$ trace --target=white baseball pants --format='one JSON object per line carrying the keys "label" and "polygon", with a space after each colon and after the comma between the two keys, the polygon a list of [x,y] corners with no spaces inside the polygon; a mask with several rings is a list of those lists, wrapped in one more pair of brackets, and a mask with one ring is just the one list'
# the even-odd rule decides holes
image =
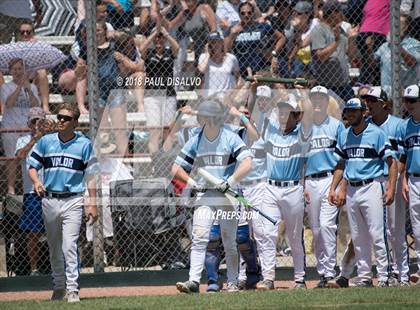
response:
{"label": "white baseball pants", "polygon": [[307,205],[307,209],[310,225],[313,233],[315,253],[317,260],[317,271],[320,276],[331,277],[335,277],[336,253],[336,241],[337,225],[339,210],[336,206],[332,205],[328,202],[328,195],[332,180],[332,176],[327,176],[327,177],[316,179],[307,178],[305,182],[305,188],[309,196],[310,201]]}
{"label": "white baseball pants", "polygon": [[[231,204],[229,200],[222,194],[218,192],[210,190],[205,193],[198,198],[195,203],[196,207],[193,217],[192,240],[190,263],[189,280],[200,283],[201,275],[204,267],[206,250],[209,240],[211,228],[214,222],[214,214],[220,209],[229,212],[237,212],[237,206]],[[237,283],[239,268],[239,258],[236,240],[238,218],[232,218],[228,219],[219,217],[217,222],[220,224],[222,240],[225,252],[228,282]]]}
{"label": "white baseball pants", "polygon": [[358,270],[358,277],[363,280],[372,278],[371,245],[373,242],[373,246],[376,259],[378,277],[379,281],[388,281],[389,263],[386,230],[386,212],[387,208],[383,206],[383,192],[382,183],[376,179],[371,183],[363,186],[357,187],[348,186],[347,193],[347,204],[348,216],[351,234],[353,241]]}
{"label": "white baseball pants", "polygon": [[402,196],[401,178],[397,183],[397,189],[394,203],[388,207],[388,236],[392,249],[392,272],[399,275],[399,280],[405,282],[409,281],[408,247],[406,237],[406,204]]}
{"label": "white baseball pants", "polygon": [[274,281],[275,277],[276,257],[276,247],[280,218],[285,221],[287,235],[293,258],[294,268],[294,275],[295,281],[300,282],[304,281],[305,275],[305,256],[303,240],[303,224],[304,210],[303,185],[287,187],[279,187],[266,184],[266,193],[261,209],[274,219],[278,223],[274,225],[261,216],[257,220],[253,220],[254,235],[257,245],[258,253],[260,258],[262,273],[264,280],[270,280]]}
{"label": "white baseball pants", "polygon": [[74,196],[76,197],[63,198],[59,199],[55,198],[42,198],[43,215],[49,247],[53,281],[53,286],[54,290],[65,289],[70,292],[73,291],[79,291],[79,270],[78,241],[83,215],[83,196]]}
{"label": "white baseball pants", "polygon": [[420,177],[416,177],[410,176],[408,181],[409,187],[409,204],[411,221],[415,243],[415,249],[417,258],[418,266],[418,272],[420,275],[420,215]]}

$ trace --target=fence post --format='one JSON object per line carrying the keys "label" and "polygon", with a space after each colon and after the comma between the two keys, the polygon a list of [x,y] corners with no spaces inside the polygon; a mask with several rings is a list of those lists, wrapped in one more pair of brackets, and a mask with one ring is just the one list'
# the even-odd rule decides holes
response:
{"label": "fence post", "polygon": [[[89,119],[90,131],[90,136],[93,143],[95,153],[100,164],[100,140],[98,135],[100,122],[98,118],[98,107],[97,103],[99,96],[98,80],[97,73],[97,54],[96,31],[96,2],[88,0],[89,1],[85,1],[86,15],[87,46],[88,86]],[[93,236],[94,273],[104,272],[104,247],[102,202],[101,181],[101,175],[100,173],[96,175],[96,192],[97,196],[98,218],[97,222],[94,225]]]}
{"label": "fence post", "polygon": [[393,110],[395,115],[401,115],[401,92],[400,69],[401,60],[400,45],[401,41],[400,32],[400,0],[391,0],[391,15],[391,28],[390,32],[391,36],[391,40],[390,44],[391,50],[391,66],[392,92]]}

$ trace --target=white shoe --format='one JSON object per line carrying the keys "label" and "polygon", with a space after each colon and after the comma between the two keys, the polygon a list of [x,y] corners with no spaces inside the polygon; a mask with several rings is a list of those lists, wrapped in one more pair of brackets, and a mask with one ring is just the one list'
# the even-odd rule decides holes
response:
{"label": "white shoe", "polygon": [[238,286],[237,285],[237,284],[229,282],[228,284],[227,282],[227,292],[238,292],[239,290]]}
{"label": "white shoe", "polygon": [[72,291],[74,292],[69,292],[67,298],[68,303],[71,303],[80,302],[79,293],[76,291]]}
{"label": "white shoe", "polygon": [[56,289],[58,290],[54,290],[51,299],[51,301],[61,301],[65,299],[66,295],[66,290],[64,289]]}

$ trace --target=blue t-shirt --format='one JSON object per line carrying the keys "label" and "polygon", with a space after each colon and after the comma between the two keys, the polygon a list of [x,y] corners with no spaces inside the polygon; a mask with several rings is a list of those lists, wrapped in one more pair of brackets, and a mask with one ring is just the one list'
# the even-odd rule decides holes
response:
{"label": "blue t-shirt", "polygon": [[233,44],[232,51],[238,60],[241,74],[246,74],[246,68],[250,67],[254,73],[265,68],[270,63],[264,58],[264,54],[274,32],[273,28],[269,24],[263,23],[256,23],[244,28],[237,36]]}
{"label": "blue t-shirt", "polygon": [[97,160],[93,153],[93,149],[91,141],[81,133],[76,132],[74,138],[66,142],[62,142],[57,133],[48,134],[44,136],[38,141],[28,159],[28,165],[38,170],[44,168],[44,185],[47,191],[54,192],[64,192],[81,193],[85,191],[84,179],[85,175],[91,174],[97,172],[99,168]]}
{"label": "blue t-shirt", "polygon": [[335,152],[340,157],[345,160],[344,178],[349,181],[357,181],[380,177],[384,175],[384,166],[388,157],[392,157],[393,155],[392,149],[388,138],[385,132],[377,126],[369,123],[365,129],[360,134],[356,135],[351,127],[348,128],[339,135]]}

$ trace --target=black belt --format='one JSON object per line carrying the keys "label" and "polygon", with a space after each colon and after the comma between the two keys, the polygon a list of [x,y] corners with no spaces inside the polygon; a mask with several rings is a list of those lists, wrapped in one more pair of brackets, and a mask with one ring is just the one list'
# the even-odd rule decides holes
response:
{"label": "black belt", "polygon": [[420,173],[410,173],[409,176],[418,177],[420,177]]}
{"label": "black belt", "polygon": [[64,193],[50,192],[45,192],[45,197],[55,198],[59,198],[59,199],[63,198],[67,198],[75,196],[79,196],[83,194],[81,193],[63,192]]}
{"label": "black belt", "polygon": [[327,172],[323,172],[314,174],[307,176],[310,178],[322,178],[327,177],[333,175],[333,171],[325,171]]}
{"label": "black belt", "polygon": [[270,180],[269,178],[268,182],[271,186],[272,185],[279,187],[287,187],[294,186],[299,184],[299,181],[282,181]]}
{"label": "black belt", "polygon": [[372,183],[375,180],[372,178],[370,179],[368,179],[360,181],[351,181],[347,182],[352,186],[355,187],[359,187],[364,185]]}

